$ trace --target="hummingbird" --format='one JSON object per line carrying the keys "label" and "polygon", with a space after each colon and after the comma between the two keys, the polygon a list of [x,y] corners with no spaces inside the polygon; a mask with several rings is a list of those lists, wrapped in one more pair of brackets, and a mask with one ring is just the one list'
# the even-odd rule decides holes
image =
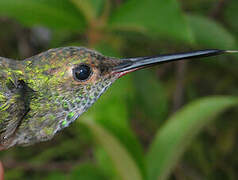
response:
{"label": "hummingbird", "polygon": [[109,88],[114,81],[128,73],[147,67],[178,60],[219,55],[225,53],[231,53],[237,51],[230,51],[214,49],[194,51],[174,54],[167,54],[148,57],[124,58],[107,57],[95,51],[82,47],[64,47],[52,49],[24,60],[16,60],[0,57],[0,149],[7,149],[16,145],[30,145],[35,143],[52,139],[55,134],[69,125],[96,102],[99,97]]}

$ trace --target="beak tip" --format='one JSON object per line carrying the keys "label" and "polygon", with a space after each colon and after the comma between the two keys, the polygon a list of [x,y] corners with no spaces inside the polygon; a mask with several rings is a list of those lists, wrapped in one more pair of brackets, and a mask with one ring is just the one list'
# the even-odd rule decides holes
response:
{"label": "beak tip", "polygon": [[238,53],[238,50],[225,50],[226,53]]}

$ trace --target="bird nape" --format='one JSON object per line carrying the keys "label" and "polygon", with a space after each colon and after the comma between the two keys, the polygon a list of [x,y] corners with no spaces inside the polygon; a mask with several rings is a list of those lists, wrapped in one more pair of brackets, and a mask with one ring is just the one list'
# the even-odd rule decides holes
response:
{"label": "bird nape", "polygon": [[128,58],[123,59],[104,56],[97,52],[81,47],[63,47],[49,50],[33,57],[21,61],[4,58],[0,58],[0,145],[1,149],[6,149],[15,145],[29,145],[34,143],[51,139],[59,131],[66,127],[74,121],[94,103],[106,90],[116,80],[127,73],[150,66],[184,59],[197,58],[208,56],[213,56],[225,53],[232,53],[238,51],[212,50],[204,50],[182,53],[161,55],[148,57]]}

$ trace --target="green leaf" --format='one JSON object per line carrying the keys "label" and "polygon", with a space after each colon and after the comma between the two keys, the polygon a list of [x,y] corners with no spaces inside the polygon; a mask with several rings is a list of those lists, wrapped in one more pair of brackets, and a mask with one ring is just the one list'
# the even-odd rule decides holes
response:
{"label": "green leaf", "polygon": [[162,37],[167,36],[165,37],[173,38],[187,42],[193,42],[193,38],[190,30],[176,0],[128,0],[117,9],[112,15],[110,19],[110,24],[111,28],[118,30],[122,30],[139,31],[151,36],[157,36]]}
{"label": "green leaf", "polygon": [[90,2],[93,8],[96,13],[96,14],[98,17],[101,13],[103,9],[105,2],[105,0],[90,0]]}
{"label": "green leaf", "polygon": [[237,9],[238,5],[238,1],[236,0],[230,0],[228,4],[227,2],[226,8],[224,10],[224,20],[226,20],[226,21],[232,29],[232,31],[236,33],[236,38],[238,34],[238,20],[237,22],[238,13]]}
{"label": "green leaf", "polygon": [[105,1],[106,0],[89,0],[85,1],[79,0],[68,0],[70,1],[79,9],[87,20],[88,23],[92,23],[94,24],[97,20],[97,19],[101,13],[102,12]]}
{"label": "green leaf", "polygon": [[69,179],[74,180],[103,180],[108,179],[105,176],[97,166],[93,164],[89,163],[83,163],[85,164],[81,164],[72,171]]}
{"label": "green leaf", "polygon": [[197,15],[188,15],[187,18],[194,35],[196,43],[207,48],[218,48],[227,49],[234,48],[236,47],[236,43],[235,39],[231,33],[226,30],[223,26],[210,19],[209,18]]}
{"label": "green leaf", "polygon": [[[158,80],[155,77],[149,70],[143,70],[141,71],[135,72],[133,75],[134,85],[135,83],[136,95],[137,97],[135,103],[141,107],[142,111],[144,111],[147,117],[151,118],[157,122],[157,123],[160,122],[165,119],[165,118],[168,114],[168,100],[166,92],[162,83]],[[143,86],[141,86],[141,82],[143,82]]]}
{"label": "green leaf", "polygon": [[85,21],[81,13],[77,9],[74,5],[67,0],[11,0],[0,0],[0,16],[8,16],[16,19],[28,26],[39,25],[47,26],[47,27],[59,29],[82,30],[82,28],[85,28]]}
{"label": "green leaf", "polygon": [[122,144],[111,134],[104,128],[100,125],[97,123],[90,120],[81,120],[80,122],[87,126],[91,131],[98,143],[103,146],[103,147],[110,157],[113,162],[118,174],[121,178],[126,180],[127,179],[129,180],[134,179],[138,180],[142,179],[142,176],[140,171],[136,163]]}
{"label": "green leaf", "polygon": [[103,148],[103,147],[99,145],[95,147],[94,152],[94,156],[96,160],[97,164],[106,176],[110,179],[116,179],[117,177],[116,169],[114,167],[113,162],[110,157],[107,153]]}
{"label": "green leaf", "polygon": [[93,9],[92,4],[88,1],[74,0],[70,0],[84,15],[88,22],[90,22],[90,23],[95,19],[96,15],[94,10]]}
{"label": "green leaf", "polygon": [[203,127],[213,120],[215,116],[219,115],[220,113],[229,108],[238,104],[238,99],[233,97],[226,97],[219,96],[213,97],[205,98],[198,100],[187,105],[178,112],[174,114],[158,132],[149,150],[147,157],[147,168],[148,176],[150,180],[161,179],[159,180],[167,179],[170,172],[176,164],[181,156],[188,146],[193,138],[201,131]]}

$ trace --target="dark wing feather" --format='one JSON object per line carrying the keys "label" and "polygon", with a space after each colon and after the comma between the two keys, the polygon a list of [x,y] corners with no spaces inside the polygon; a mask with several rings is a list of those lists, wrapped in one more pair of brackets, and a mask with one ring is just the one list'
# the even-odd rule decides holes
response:
{"label": "dark wing feather", "polygon": [[13,137],[15,132],[26,112],[28,111],[24,101],[22,99],[22,92],[21,86],[18,87],[17,81],[16,77],[14,73],[15,72],[10,69],[9,65],[13,60],[6,59],[4,58],[0,58],[0,143],[3,147],[7,147]]}

